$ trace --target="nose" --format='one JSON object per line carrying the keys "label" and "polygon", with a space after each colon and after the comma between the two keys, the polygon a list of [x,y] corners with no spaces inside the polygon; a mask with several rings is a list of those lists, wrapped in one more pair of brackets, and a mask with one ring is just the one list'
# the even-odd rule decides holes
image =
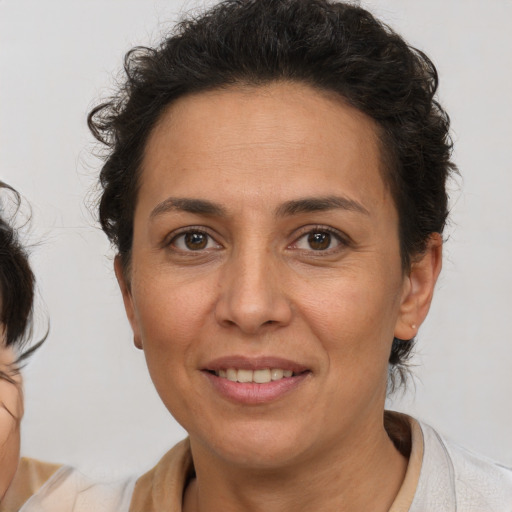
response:
{"label": "nose", "polygon": [[292,319],[292,307],[284,291],[285,283],[274,257],[269,251],[244,250],[233,254],[221,273],[219,285],[220,291],[215,310],[216,319],[222,326],[236,327],[245,334],[258,334],[263,330],[287,325]]}

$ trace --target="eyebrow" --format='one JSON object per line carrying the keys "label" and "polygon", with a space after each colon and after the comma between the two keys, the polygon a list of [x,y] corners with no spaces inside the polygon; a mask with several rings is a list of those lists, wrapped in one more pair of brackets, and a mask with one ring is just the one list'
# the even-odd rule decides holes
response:
{"label": "eyebrow", "polygon": [[[328,196],[326,197],[309,197],[288,201],[279,206],[276,210],[276,216],[281,217],[291,216],[306,213],[339,209],[356,212],[369,215],[368,211],[361,203],[342,196]],[[224,207],[208,200],[187,198],[180,198],[170,197],[158,204],[151,212],[150,217],[152,219],[162,214],[174,211],[181,211],[201,215],[225,217],[228,214]]]}
{"label": "eyebrow", "polygon": [[286,202],[277,208],[276,215],[281,217],[313,212],[324,211],[336,209],[341,209],[369,215],[369,211],[360,203],[348,198],[340,196],[329,196],[325,197],[308,197],[296,200]]}
{"label": "eyebrow", "polygon": [[221,206],[208,200],[184,198],[178,198],[170,197],[158,204],[151,212],[150,217],[151,219],[162,214],[173,211],[182,211],[197,214],[211,216],[226,216],[226,210]]}

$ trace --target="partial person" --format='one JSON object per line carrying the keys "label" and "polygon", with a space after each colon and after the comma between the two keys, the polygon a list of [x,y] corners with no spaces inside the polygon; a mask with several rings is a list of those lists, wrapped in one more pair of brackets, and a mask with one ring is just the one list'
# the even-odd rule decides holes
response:
{"label": "partial person", "polygon": [[[13,348],[22,345],[29,325],[32,308],[34,278],[27,261],[26,255],[18,242],[15,232],[4,218],[3,207],[0,217],[0,500],[2,499],[11,482],[18,465],[20,442],[20,423],[23,413],[23,402],[17,356]],[[18,203],[18,196],[5,184],[0,181],[0,188],[3,192],[7,191],[14,196],[15,202]]]}
{"label": "partial person", "polygon": [[[18,510],[18,506],[9,500],[11,495],[16,495],[18,504],[28,497],[58,469],[57,465],[37,463],[24,458],[19,463],[20,449],[20,425],[24,410],[20,368],[23,363],[41,344],[44,339],[23,353],[23,349],[30,339],[34,296],[35,279],[28,260],[27,252],[19,240],[18,233],[13,224],[13,218],[21,203],[21,198],[15,190],[4,182],[0,182],[1,201],[0,206],[0,348],[0,503],[0,510]],[[14,477],[18,467],[19,474],[24,474],[23,481],[16,480],[4,501],[4,496]],[[12,207],[10,216],[6,207],[10,202]],[[31,480],[31,485],[24,485],[27,480]]]}
{"label": "partial person", "polygon": [[97,510],[88,506],[92,495],[96,503],[101,503],[101,510],[116,512],[127,506],[122,501],[124,495],[129,500],[133,479],[115,483],[97,483],[82,473],[67,466],[44,462],[29,458],[20,458],[20,426],[24,410],[21,368],[30,356],[41,346],[45,338],[25,349],[30,340],[34,299],[35,278],[30,265],[27,252],[20,240],[15,224],[4,205],[11,202],[15,212],[21,205],[20,195],[10,186],[0,181],[0,336],[0,512],[16,512],[20,510],[37,510],[41,502],[46,508],[47,496],[51,496],[49,507],[57,506],[59,510],[73,510],[78,506],[80,510],[89,511]]}

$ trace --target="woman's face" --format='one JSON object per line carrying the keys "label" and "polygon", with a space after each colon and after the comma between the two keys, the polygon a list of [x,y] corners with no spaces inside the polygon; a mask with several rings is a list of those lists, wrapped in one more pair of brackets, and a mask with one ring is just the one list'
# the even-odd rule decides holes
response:
{"label": "woman's face", "polygon": [[412,277],[403,274],[399,249],[398,216],[389,191],[383,180],[375,125],[368,117],[339,100],[302,85],[280,83],[262,87],[234,88],[188,96],[174,103],[164,114],[147,143],[135,216],[132,261],[125,281],[117,260],[117,271],[137,346],[143,348],[153,382],[167,408],[189,433],[191,441],[223,459],[258,467],[281,465],[356,443],[382,423],[389,355],[393,337],[412,338],[421,318],[411,316]]}

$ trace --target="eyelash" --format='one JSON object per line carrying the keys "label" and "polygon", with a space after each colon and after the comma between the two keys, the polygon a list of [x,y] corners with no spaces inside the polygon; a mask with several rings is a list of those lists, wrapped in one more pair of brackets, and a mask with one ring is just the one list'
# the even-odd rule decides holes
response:
{"label": "eyelash", "polygon": [[189,227],[183,228],[176,233],[173,233],[171,237],[162,244],[166,247],[169,247],[173,249],[177,252],[186,253],[201,253],[209,249],[199,249],[195,250],[191,249],[184,249],[176,247],[176,241],[183,238],[187,235],[194,235],[198,234],[207,237],[207,244],[214,242],[217,246],[221,246],[210,233],[202,227],[188,226]]}
{"label": "eyelash", "polygon": [[[315,256],[324,256],[331,255],[351,245],[350,239],[345,235],[337,230],[326,226],[319,225],[315,226],[307,226],[302,228],[301,232],[294,242],[288,246],[307,253],[314,253]],[[330,244],[333,238],[337,243],[337,247],[329,247],[326,249],[318,249],[316,250],[312,248],[308,249],[301,249],[296,247],[299,241],[313,234],[329,234],[332,238]]]}

